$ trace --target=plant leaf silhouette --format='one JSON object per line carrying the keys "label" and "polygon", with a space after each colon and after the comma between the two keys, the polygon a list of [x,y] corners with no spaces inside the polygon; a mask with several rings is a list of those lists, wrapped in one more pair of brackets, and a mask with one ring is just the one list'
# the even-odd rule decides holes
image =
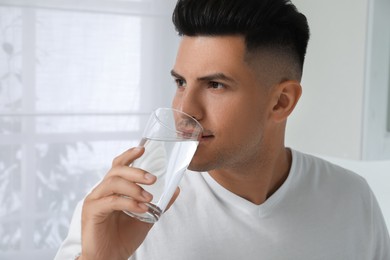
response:
{"label": "plant leaf silhouette", "polygon": [[10,43],[6,42],[5,41],[2,45],[2,47],[5,53],[6,53],[10,56],[12,56],[14,52],[14,48],[13,47]]}

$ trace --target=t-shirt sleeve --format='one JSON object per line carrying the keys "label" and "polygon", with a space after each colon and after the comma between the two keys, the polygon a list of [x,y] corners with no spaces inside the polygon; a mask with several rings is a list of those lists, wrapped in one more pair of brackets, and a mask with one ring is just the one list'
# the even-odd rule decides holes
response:
{"label": "t-shirt sleeve", "polygon": [[382,213],[380,207],[374,194],[370,188],[371,201],[372,217],[373,251],[373,256],[372,260],[381,260],[390,259],[390,240],[388,230]]}
{"label": "t-shirt sleeve", "polygon": [[54,259],[55,260],[70,260],[75,259],[77,255],[81,252],[81,216],[83,201],[80,201],[77,205],[74,212],[67,236],[61,245]]}

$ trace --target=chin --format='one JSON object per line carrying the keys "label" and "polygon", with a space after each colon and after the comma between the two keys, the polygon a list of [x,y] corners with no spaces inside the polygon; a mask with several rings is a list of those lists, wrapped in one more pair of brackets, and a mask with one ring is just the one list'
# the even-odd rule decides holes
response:
{"label": "chin", "polygon": [[209,162],[204,163],[193,161],[189,164],[188,169],[189,170],[197,172],[204,172],[208,171],[213,170],[213,166],[212,168]]}
{"label": "chin", "polygon": [[189,167],[188,165],[188,170],[197,172],[201,172],[206,171],[202,169],[204,168],[197,165],[192,164],[194,163],[190,163]]}
{"label": "chin", "polygon": [[195,153],[188,167],[188,171],[189,170],[197,172],[205,172],[213,170],[218,167],[218,162],[213,155],[209,153],[205,153],[205,151],[200,149],[199,150],[199,145],[198,149]]}
{"label": "chin", "polygon": [[204,171],[204,167],[202,167],[202,164],[197,161],[196,162],[195,156],[190,163],[188,167],[188,170],[195,171],[199,172]]}

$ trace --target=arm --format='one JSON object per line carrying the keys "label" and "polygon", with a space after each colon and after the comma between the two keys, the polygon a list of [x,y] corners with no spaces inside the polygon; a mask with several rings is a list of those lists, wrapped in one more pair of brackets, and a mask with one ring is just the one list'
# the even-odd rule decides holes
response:
{"label": "arm", "polygon": [[[125,210],[142,213],[148,210],[143,203],[151,201],[152,197],[146,193],[138,184],[145,184],[149,185],[154,183],[157,178],[140,169],[127,166],[143,154],[144,149],[139,149],[133,148],[114,159],[112,167],[101,182],[88,194],[83,203],[82,208],[79,205],[75,212],[69,234],[62,247],[57,255],[56,260],[69,259],[74,259],[77,253],[81,253],[79,260],[119,259],[123,260],[129,258],[142,243],[153,224],[141,222],[126,215],[121,211]],[[171,205],[179,193],[177,192],[171,201]],[[120,195],[124,195],[131,198],[125,198]],[[77,249],[82,251],[75,252]]]}

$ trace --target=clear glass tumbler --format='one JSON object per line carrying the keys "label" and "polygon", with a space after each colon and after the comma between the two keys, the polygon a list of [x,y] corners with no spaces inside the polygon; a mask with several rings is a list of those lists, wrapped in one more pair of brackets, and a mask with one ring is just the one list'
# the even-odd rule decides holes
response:
{"label": "clear glass tumbler", "polygon": [[189,115],[181,111],[171,108],[159,108],[152,113],[144,130],[140,145],[144,147],[145,151],[143,155],[132,163],[131,167],[140,168],[158,177],[156,181],[153,185],[140,185],[147,191],[153,195],[153,200],[149,203],[145,203],[149,208],[147,212],[142,214],[126,211],[125,213],[142,221],[152,223],[157,221],[165,210],[192,158],[197,148],[203,129],[199,122]]}

